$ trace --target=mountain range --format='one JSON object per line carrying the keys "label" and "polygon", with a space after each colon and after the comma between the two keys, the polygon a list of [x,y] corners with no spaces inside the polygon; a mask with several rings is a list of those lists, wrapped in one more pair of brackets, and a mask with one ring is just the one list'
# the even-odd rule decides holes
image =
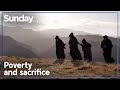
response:
{"label": "mountain range", "polygon": [[[56,58],[55,40],[55,36],[57,35],[66,43],[66,47],[65,52],[66,58],[71,59],[71,56],[69,54],[69,47],[68,43],[69,41],[69,37],[68,37],[71,32],[73,32],[76,37],[81,44],[82,39],[85,38],[92,46],[92,51],[93,61],[104,61],[103,55],[103,52],[100,46],[101,42],[103,39],[102,35],[95,35],[82,31],[77,31],[65,29],[64,28],[58,29],[53,29],[41,31],[34,31],[31,29],[24,29],[21,27],[9,27],[5,26],[3,29],[4,42],[3,44],[5,45],[5,49],[6,55],[23,56],[33,57],[48,58]],[[117,39],[112,37],[109,37],[113,44],[112,58],[113,57],[116,61],[117,57],[117,49],[119,49],[120,47],[117,48]],[[81,47],[81,46],[79,46],[79,49],[83,57],[83,53]]]}
{"label": "mountain range", "polygon": [[1,41],[0,46],[0,55],[7,56],[11,56],[26,57],[27,58],[38,57],[32,50],[34,49],[30,46],[23,43],[19,42],[8,36],[0,36],[0,43]]}

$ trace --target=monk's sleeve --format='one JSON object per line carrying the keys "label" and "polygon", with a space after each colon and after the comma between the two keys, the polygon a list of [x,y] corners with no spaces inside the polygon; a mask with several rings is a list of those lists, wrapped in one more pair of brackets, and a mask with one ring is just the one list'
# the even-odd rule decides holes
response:
{"label": "monk's sleeve", "polygon": [[101,43],[101,48],[103,48],[103,40]]}
{"label": "monk's sleeve", "polygon": [[110,39],[109,41],[111,49],[113,46],[112,42],[111,41]]}

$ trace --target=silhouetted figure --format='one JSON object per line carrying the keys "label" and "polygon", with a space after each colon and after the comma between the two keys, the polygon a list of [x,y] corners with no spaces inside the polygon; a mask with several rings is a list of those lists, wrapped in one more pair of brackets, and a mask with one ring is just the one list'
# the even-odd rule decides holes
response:
{"label": "silhouetted figure", "polygon": [[112,47],[113,47],[112,43],[110,39],[109,40],[107,35],[103,36],[103,38],[104,39],[101,43],[101,48],[103,48],[103,54],[105,61],[105,62],[109,63],[113,63],[114,62],[113,58],[111,58]]}
{"label": "silhouetted figure", "polygon": [[72,32],[69,36],[70,38],[69,42],[70,48],[70,54],[73,60],[82,60],[82,57],[80,52],[78,48],[78,45],[79,43],[73,34]]}
{"label": "silhouetted figure", "polygon": [[61,39],[57,36],[55,37],[56,41],[56,53],[58,60],[63,59],[61,60],[65,59],[65,52],[64,54],[65,45]]}
{"label": "silhouetted figure", "polygon": [[91,49],[92,45],[88,43],[84,38],[82,41],[82,44],[80,44],[82,47],[83,52],[84,56],[84,60],[91,61],[92,61],[92,54]]}

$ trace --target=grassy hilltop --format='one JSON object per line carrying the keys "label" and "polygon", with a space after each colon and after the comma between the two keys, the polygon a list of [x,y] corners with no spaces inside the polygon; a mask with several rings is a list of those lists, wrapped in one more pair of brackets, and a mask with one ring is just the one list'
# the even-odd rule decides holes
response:
{"label": "grassy hilltop", "polygon": [[[97,63],[92,63],[94,62],[89,63],[84,61],[76,61],[66,60],[63,62],[64,61],[60,61],[53,59],[48,59],[32,58],[28,58],[16,57],[12,56],[12,57],[5,56],[4,59],[4,61],[7,61],[13,63],[17,63],[28,62],[33,64],[32,69],[37,68],[41,68],[43,70],[49,70],[51,72],[50,76],[86,76],[84,77],[91,76],[107,76],[105,77],[110,76],[116,76],[117,74],[117,68],[115,64],[111,64],[99,63],[101,62]],[[119,66],[119,70],[120,72],[120,68]]]}

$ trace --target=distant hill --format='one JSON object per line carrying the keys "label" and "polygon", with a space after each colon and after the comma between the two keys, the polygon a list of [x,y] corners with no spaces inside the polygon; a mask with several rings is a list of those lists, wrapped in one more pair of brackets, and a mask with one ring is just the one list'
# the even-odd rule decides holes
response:
{"label": "distant hill", "polygon": [[92,35],[91,34],[83,31],[76,31],[71,29],[67,29],[62,28],[58,29],[49,29],[41,31],[37,31],[43,34],[48,36],[49,37],[55,37],[57,35],[61,37],[68,37],[70,33],[74,33],[74,35],[90,35],[88,34]]}
{"label": "distant hill", "polygon": [[[3,40],[3,44],[1,44],[0,43],[0,48],[1,52],[3,50],[3,55],[6,56],[14,56],[25,57],[29,57],[29,58],[33,57],[37,57],[37,56],[32,50],[31,52],[32,48],[31,46],[30,48],[30,46],[23,43],[19,42],[8,36],[2,36],[4,37],[0,36],[0,40],[4,39]],[[2,45],[3,45],[2,47],[1,45]],[[1,48],[3,47],[3,49]]]}
{"label": "distant hill", "polygon": [[72,32],[76,35],[84,35],[89,34],[89,33],[81,31],[73,31],[75,30],[60,28],[62,29],[49,29],[41,31],[35,31],[31,29],[25,29],[21,27],[16,26],[18,27],[12,27],[4,26],[3,29],[3,35],[9,36],[18,41],[23,42],[24,42],[37,39],[41,39],[55,37],[57,35],[61,37],[68,37],[71,32]]}
{"label": "distant hill", "polygon": [[29,40],[33,40],[39,38],[43,38],[44,36],[44,35],[38,32],[34,31],[31,29],[25,29],[21,27],[12,27],[4,26],[3,29],[3,35],[12,37],[14,39],[20,42],[24,42]]}

